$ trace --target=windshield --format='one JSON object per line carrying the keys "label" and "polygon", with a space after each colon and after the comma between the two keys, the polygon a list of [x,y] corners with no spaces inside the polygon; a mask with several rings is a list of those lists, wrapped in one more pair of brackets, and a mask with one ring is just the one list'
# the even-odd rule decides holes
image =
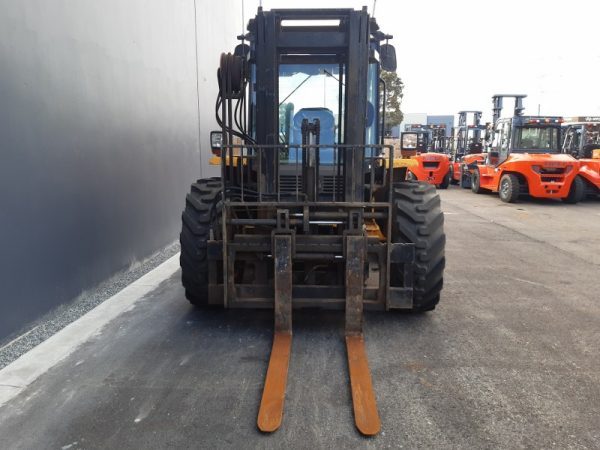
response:
{"label": "windshield", "polygon": [[[302,115],[302,111],[309,111],[313,110],[330,111],[332,116],[334,131],[339,127],[339,116],[338,112],[340,91],[339,86],[339,66],[335,64],[281,64],[279,76],[279,116],[280,142],[285,143],[302,144],[294,138],[294,119],[299,117],[298,114]],[[334,142],[337,143],[337,135]]]}
{"label": "windshield", "polygon": [[517,127],[516,132],[514,150],[555,153],[560,152],[559,143],[559,129],[555,127],[548,127]]}
{"label": "windshield", "polygon": [[[281,144],[302,145],[302,124],[304,120],[311,124],[318,119],[320,128],[319,139],[319,145],[337,144],[340,130],[339,118],[344,115],[340,108],[344,106],[340,99],[340,93],[344,97],[344,87],[340,80],[340,66],[336,64],[281,64],[279,71],[279,140]],[[295,162],[301,160],[302,151],[296,147],[292,147],[289,151],[283,149],[280,154],[281,162]],[[322,148],[320,152],[320,163],[325,164],[332,164],[335,160],[334,149]]]}

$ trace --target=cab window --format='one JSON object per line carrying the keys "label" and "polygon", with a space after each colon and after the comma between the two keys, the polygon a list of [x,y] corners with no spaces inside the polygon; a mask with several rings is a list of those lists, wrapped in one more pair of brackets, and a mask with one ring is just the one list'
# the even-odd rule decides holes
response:
{"label": "cab window", "polygon": [[499,162],[506,160],[508,156],[510,148],[511,132],[511,122],[503,122],[503,129],[501,138],[500,142],[499,155]]}
{"label": "cab window", "polygon": [[521,151],[548,152],[555,153],[559,152],[559,129],[555,127],[535,127],[528,126],[526,127],[518,127],[516,135],[516,140],[514,148]]}

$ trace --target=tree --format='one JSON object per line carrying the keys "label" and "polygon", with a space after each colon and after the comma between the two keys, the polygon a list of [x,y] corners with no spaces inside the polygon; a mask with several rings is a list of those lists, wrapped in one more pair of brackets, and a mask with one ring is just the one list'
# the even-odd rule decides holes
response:
{"label": "tree", "polygon": [[403,97],[403,91],[404,85],[402,81],[398,76],[396,72],[381,71],[381,77],[385,83],[386,89],[385,120],[385,136],[390,135],[392,127],[400,125],[403,119],[403,115],[400,104]]}

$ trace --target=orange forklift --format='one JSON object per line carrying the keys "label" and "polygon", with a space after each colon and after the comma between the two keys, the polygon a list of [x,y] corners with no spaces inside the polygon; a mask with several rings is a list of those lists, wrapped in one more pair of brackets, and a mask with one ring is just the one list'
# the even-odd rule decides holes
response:
{"label": "orange forklift", "polygon": [[[458,126],[454,131],[454,143],[450,160],[451,184],[459,184],[463,188],[467,189],[471,187],[471,175],[476,165],[483,162],[485,158],[483,151],[483,145],[486,128],[486,126],[481,124],[482,111],[458,111]],[[468,115],[472,114],[472,123],[468,125]]]}
{"label": "orange forklift", "polygon": [[403,158],[407,157],[417,162],[419,164],[408,168],[407,179],[412,180],[424,181],[441,189],[447,189],[450,183],[450,162],[449,155],[440,147],[438,142],[438,148],[434,148],[434,142],[432,129],[430,127],[417,124],[405,125],[405,132],[401,132],[401,153]]}
{"label": "orange forklift", "polygon": [[[501,200],[508,203],[517,202],[522,194],[538,198],[551,198],[560,199],[567,203],[575,203],[582,198],[585,187],[581,177],[577,177],[579,162],[570,155],[561,154],[561,131],[562,117],[523,116],[523,100],[527,95],[494,95],[493,100],[493,121],[492,140],[483,162],[476,165],[472,173],[471,188],[473,192],[479,194],[487,191],[498,192]],[[500,118],[504,100],[507,96],[515,99],[514,114],[508,118]]]}
{"label": "orange forklift", "polygon": [[563,152],[571,155],[578,159],[580,164],[578,176],[582,181],[585,187],[583,196],[590,195],[600,196],[600,117],[583,116],[567,118],[563,124],[564,135],[563,148]]}

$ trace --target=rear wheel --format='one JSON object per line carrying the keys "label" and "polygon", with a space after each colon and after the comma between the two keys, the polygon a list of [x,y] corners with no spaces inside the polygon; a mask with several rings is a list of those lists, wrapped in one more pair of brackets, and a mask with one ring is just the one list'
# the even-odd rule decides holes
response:
{"label": "rear wheel", "polygon": [[499,196],[502,201],[506,203],[514,203],[518,201],[521,190],[520,182],[518,177],[514,174],[504,174],[501,178],[500,183]]}
{"label": "rear wheel", "polygon": [[472,188],[471,187],[471,175],[469,171],[464,169],[461,165],[460,172],[460,184],[461,188],[466,189]]}
{"label": "rear wheel", "polygon": [[[393,205],[392,242],[410,242],[415,244],[415,263],[413,275],[414,290],[412,311],[419,312],[433,310],[439,302],[441,290],[443,286],[443,273],[445,265],[445,236],[443,228],[444,218],[440,204],[440,198],[432,184],[418,182],[403,182],[394,184]],[[392,280],[401,274],[390,273]]]}
{"label": "rear wheel", "polygon": [[565,203],[574,204],[582,201],[585,195],[586,189],[585,183],[580,175],[576,176],[571,185],[568,196],[562,199]]}
{"label": "rear wheel", "polygon": [[439,186],[440,189],[446,189],[449,187],[452,175],[450,171],[450,169],[445,176],[442,182]]}
{"label": "rear wheel", "polygon": [[186,199],[186,206],[182,216],[182,230],[180,236],[181,251],[180,261],[182,276],[182,283],[185,289],[186,298],[193,304],[197,306],[208,306],[208,273],[207,242],[212,229],[214,236],[218,238],[221,234],[219,223],[221,194],[221,182],[215,178],[199,180],[191,186],[191,190]]}
{"label": "rear wheel", "polygon": [[476,167],[473,172],[471,176],[471,191],[477,194],[480,194],[484,192],[480,185],[480,173],[478,168]]}

